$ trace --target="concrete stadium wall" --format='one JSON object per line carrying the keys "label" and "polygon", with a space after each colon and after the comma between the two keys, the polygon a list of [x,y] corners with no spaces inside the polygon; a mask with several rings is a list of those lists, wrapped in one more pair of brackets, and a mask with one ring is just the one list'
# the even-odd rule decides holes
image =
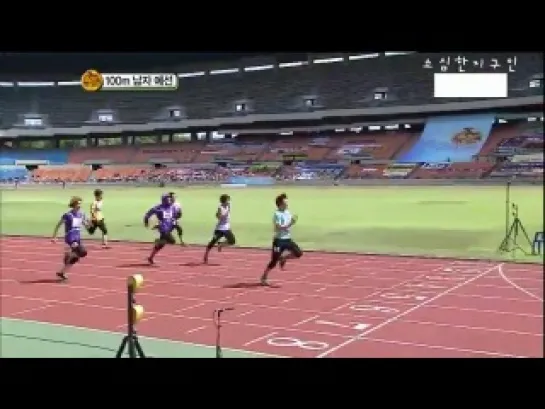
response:
{"label": "concrete stadium wall", "polygon": [[515,180],[505,179],[363,179],[361,180],[340,180],[335,182],[322,180],[318,181],[304,181],[303,183],[299,181],[287,182],[282,182],[281,184],[295,186],[299,185],[322,186],[329,186],[335,184],[339,186],[448,186],[457,185],[480,186],[491,186],[504,185],[508,180],[514,185],[542,185],[544,180],[523,180],[519,179]]}

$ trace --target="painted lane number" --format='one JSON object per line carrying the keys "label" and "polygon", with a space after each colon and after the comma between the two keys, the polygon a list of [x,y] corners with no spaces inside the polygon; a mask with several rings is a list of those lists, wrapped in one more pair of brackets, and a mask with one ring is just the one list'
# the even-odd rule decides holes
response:
{"label": "painted lane number", "polygon": [[432,275],[424,277],[428,280],[433,281],[461,281],[467,279],[467,277],[453,276],[444,276],[436,275],[438,276]]}
{"label": "painted lane number", "polygon": [[360,323],[341,324],[341,323],[334,322],[322,320],[316,320],[315,323],[321,325],[326,325],[333,326],[341,328],[346,328],[351,329],[357,331],[364,331],[371,326],[370,324]]}
{"label": "painted lane number", "polygon": [[316,341],[306,341],[291,337],[276,337],[267,339],[267,344],[278,347],[294,347],[306,350],[310,350],[317,351],[325,350],[329,348],[329,344],[324,342]]}
{"label": "painted lane number", "polygon": [[380,297],[388,299],[402,300],[406,300],[413,299],[418,301],[422,301],[426,299],[428,297],[417,295],[400,294],[392,293],[385,293],[380,295]]}
{"label": "painted lane number", "polygon": [[449,287],[444,286],[427,283],[407,283],[409,284],[404,284],[404,287],[413,288],[427,289],[434,290],[440,290],[448,288]]}
{"label": "painted lane number", "polygon": [[370,305],[352,305],[348,308],[354,311],[371,311],[378,312],[386,314],[398,314],[400,311],[394,308]]}

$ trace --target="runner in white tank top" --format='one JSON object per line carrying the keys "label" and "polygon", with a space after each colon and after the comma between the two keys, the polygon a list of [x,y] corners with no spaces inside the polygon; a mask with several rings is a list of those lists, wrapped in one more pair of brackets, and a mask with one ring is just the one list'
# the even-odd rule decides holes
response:
{"label": "runner in white tank top", "polygon": [[[221,251],[223,247],[234,245],[236,241],[235,237],[231,229],[231,209],[230,196],[226,194],[221,195],[219,200],[220,202],[215,215],[217,222],[213,234],[213,236],[206,248],[203,261],[206,265],[208,262],[208,256],[211,249],[217,244],[218,251]],[[220,239],[224,238],[224,240]]]}

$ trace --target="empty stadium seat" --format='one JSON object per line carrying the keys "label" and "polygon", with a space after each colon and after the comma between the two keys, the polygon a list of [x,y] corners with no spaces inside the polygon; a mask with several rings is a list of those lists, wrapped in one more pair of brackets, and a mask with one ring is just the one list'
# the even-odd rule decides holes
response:
{"label": "empty stadium seat", "polygon": [[68,157],[68,162],[73,164],[90,163],[103,163],[104,161],[114,163],[127,163],[135,154],[136,148],[129,146],[103,146],[105,147],[81,148],[75,148],[70,151]]}
{"label": "empty stadium seat", "polygon": [[173,162],[188,163],[193,162],[195,158],[204,146],[204,142],[189,142],[185,143],[163,144],[150,144],[140,145],[136,147],[136,153],[132,156],[131,161],[133,163],[148,163],[153,160],[157,161],[164,160],[168,162]]}
{"label": "empty stadium seat", "polygon": [[7,165],[0,165],[0,181],[25,180],[27,179],[29,175],[28,171],[25,166]]}
{"label": "empty stadium seat", "polygon": [[56,181],[75,182],[87,182],[90,176],[91,176],[92,170],[90,166],[76,165],[66,165],[62,166],[41,166],[32,172],[32,179],[37,182],[52,182]]}
{"label": "empty stadium seat", "polygon": [[519,133],[520,129],[520,125],[502,124],[497,124],[492,130],[489,136],[485,142],[479,153],[479,156],[487,156],[494,152],[501,142],[515,136]]}
{"label": "empty stadium seat", "polygon": [[155,170],[150,166],[124,165],[105,165],[105,166],[93,172],[92,178],[98,181],[107,181],[126,180],[128,179],[135,180],[148,177]]}
{"label": "empty stadium seat", "polygon": [[14,164],[18,161],[44,161],[49,164],[58,165],[68,163],[68,151],[57,149],[30,149],[26,150],[20,149],[2,149],[0,152],[0,164],[7,165]]}

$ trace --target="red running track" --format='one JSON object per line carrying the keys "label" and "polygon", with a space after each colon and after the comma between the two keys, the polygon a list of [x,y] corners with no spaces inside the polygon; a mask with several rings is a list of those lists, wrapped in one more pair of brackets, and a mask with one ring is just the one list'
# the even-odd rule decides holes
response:
{"label": "red running track", "polygon": [[256,283],[269,256],[267,251],[255,249],[232,249],[210,255],[217,265],[201,266],[202,248],[170,246],[161,255],[158,268],[142,265],[151,245],[136,243],[115,243],[111,250],[102,250],[95,244],[89,244],[89,257],[73,268],[68,284],[51,283],[61,258],[62,246],[43,239],[2,237],[1,242],[2,316],[121,332],[125,327],[125,288],[127,276],[141,272],[146,278],[145,288],[138,296],[138,302],[146,307],[146,316],[139,326],[140,335],[211,345],[215,340],[211,316],[214,309],[222,307],[236,307],[224,315],[224,347],[292,357],[543,357],[543,266],[471,261],[325,253],[308,253],[301,259],[290,263],[285,271],[274,271],[270,277],[276,288],[260,288]]}

